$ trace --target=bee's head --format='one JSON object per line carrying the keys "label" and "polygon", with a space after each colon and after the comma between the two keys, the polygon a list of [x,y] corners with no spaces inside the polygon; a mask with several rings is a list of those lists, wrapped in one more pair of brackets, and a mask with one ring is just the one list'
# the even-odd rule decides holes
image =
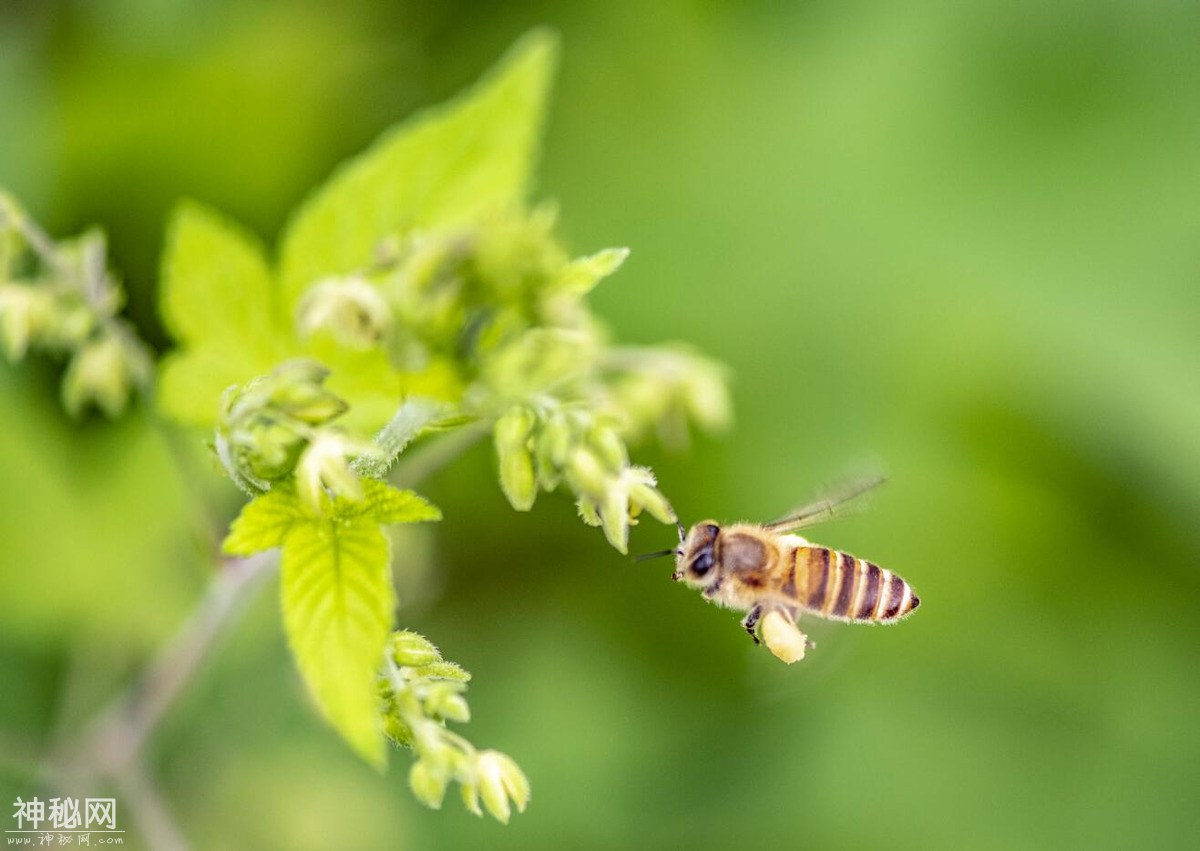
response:
{"label": "bee's head", "polygon": [[676,570],[673,575],[673,579],[684,582],[692,587],[708,586],[714,581],[716,568],[716,556],[715,549],[720,530],[719,526],[713,521],[704,521],[695,525],[684,536],[681,529],[681,544],[676,553]]}

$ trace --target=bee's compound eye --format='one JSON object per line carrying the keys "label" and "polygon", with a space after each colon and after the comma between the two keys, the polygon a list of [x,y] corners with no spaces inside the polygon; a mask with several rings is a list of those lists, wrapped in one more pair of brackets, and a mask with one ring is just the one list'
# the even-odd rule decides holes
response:
{"label": "bee's compound eye", "polygon": [[713,564],[713,556],[711,550],[705,550],[692,562],[691,567],[692,572],[697,576],[704,576],[711,568]]}

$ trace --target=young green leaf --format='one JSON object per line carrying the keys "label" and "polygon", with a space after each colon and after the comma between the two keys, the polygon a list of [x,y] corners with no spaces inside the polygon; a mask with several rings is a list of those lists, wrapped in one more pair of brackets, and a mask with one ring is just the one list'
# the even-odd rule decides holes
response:
{"label": "young green leaf", "polygon": [[164,360],[159,381],[159,407],[169,416],[187,423],[208,426],[214,422],[222,392],[230,385],[241,384],[266,371],[288,356],[291,347],[279,314],[273,280],[262,245],[248,233],[211,210],[190,201],[180,205],[170,223],[162,268],[163,288],[161,298],[163,321],[182,347]]}
{"label": "young green leaf", "polygon": [[415,227],[454,224],[484,209],[508,206],[523,201],[536,153],[556,52],[556,38],[543,30],[527,35],[475,88],[450,104],[426,112],[386,132],[368,151],[341,167],[301,208],[287,230],[282,243],[282,282],[287,306],[294,306],[307,287],[324,277],[349,273],[371,264],[383,239]]}
{"label": "young green leaf", "polygon": [[395,600],[389,567],[389,544],[379,525],[367,517],[337,520],[313,520],[293,526],[285,538],[281,565],[284,626],[296,663],[320,711],[357,753],[374,766],[381,769],[387,761],[374,679],[389,640]]}
{"label": "young green leaf", "polygon": [[223,542],[223,549],[227,554],[246,556],[283,544],[289,531],[298,523],[308,522],[313,519],[297,495],[295,487],[289,483],[277,486],[247,503],[233,523],[229,534]]}
{"label": "young green leaf", "polygon": [[577,259],[569,263],[560,275],[557,285],[572,293],[581,295],[589,292],[604,278],[616,272],[624,262],[630,253],[628,248],[609,248],[588,256]]}
{"label": "young green leaf", "polygon": [[412,491],[400,490],[380,481],[372,479],[362,479],[361,483],[363,494],[361,501],[336,500],[331,507],[330,516],[335,519],[353,520],[361,518],[371,520],[379,524],[409,523],[440,520],[442,516],[439,509]]}
{"label": "young green leaf", "polygon": [[362,501],[333,500],[325,517],[313,514],[292,483],[280,484],[245,505],[223,545],[226,553],[247,555],[281,545],[282,600],[285,629],[298,667],[321,712],[355,750],[370,763],[382,768],[384,756],[374,678],[389,640],[395,599],[391,581],[389,546],[380,524],[441,519],[439,510],[411,491],[402,491],[376,480],[364,479]]}

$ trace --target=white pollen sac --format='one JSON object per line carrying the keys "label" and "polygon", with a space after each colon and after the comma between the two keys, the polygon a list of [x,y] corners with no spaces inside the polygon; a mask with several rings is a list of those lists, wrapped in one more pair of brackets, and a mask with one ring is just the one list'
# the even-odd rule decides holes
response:
{"label": "white pollen sac", "polygon": [[788,665],[804,659],[807,643],[807,638],[786,614],[777,610],[772,610],[764,616],[761,626],[762,638],[768,649],[779,659]]}

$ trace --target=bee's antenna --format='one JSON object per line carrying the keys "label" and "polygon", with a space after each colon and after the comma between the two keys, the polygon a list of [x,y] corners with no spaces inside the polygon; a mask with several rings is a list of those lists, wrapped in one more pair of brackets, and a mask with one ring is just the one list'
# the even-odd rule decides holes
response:
{"label": "bee's antenna", "polygon": [[686,538],[686,529],[682,523],[676,520],[677,530],[678,528],[679,541],[682,545]]}
{"label": "bee's antenna", "polygon": [[677,550],[672,548],[640,555],[635,558],[635,562],[641,562],[652,559],[676,554]]}

